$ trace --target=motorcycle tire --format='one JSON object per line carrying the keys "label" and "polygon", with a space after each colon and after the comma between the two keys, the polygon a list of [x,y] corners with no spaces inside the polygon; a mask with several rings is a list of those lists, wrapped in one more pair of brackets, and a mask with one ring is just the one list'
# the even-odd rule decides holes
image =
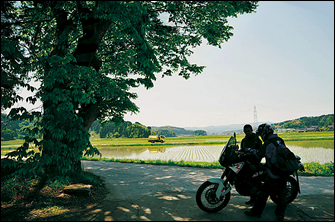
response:
{"label": "motorcycle tire", "polygon": [[[297,196],[298,194],[298,183],[292,176],[288,177],[286,189],[287,189],[286,200],[287,200],[287,204],[291,203]],[[275,203],[277,204],[279,201],[278,195],[272,194],[270,194],[271,200]]]}
{"label": "motorcycle tire", "polygon": [[228,203],[230,199],[231,194],[231,190],[224,196],[220,199],[217,198],[215,194],[218,186],[218,184],[212,183],[208,181],[206,181],[201,185],[197,191],[196,196],[196,201],[199,208],[204,211],[210,213],[214,213],[219,211],[223,209]]}

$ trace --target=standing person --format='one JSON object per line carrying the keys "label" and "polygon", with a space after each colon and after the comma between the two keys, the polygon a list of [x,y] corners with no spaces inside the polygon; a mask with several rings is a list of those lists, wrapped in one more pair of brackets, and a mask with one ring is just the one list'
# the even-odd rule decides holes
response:
{"label": "standing person", "polygon": [[[252,126],[248,124],[246,124],[245,126],[244,124],[243,130],[245,134],[245,136],[242,140],[241,142],[241,146],[240,150],[243,152],[247,152],[251,149],[255,150],[259,150],[261,145],[262,145],[262,142],[256,134],[254,133],[253,132]],[[247,204],[254,204],[256,201],[256,195],[254,194],[252,194],[250,200],[245,202]],[[260,160],[254,163],[257,164],[259,163],[261,159],[258,159]]]}
{"label": "standing person", "polygon": [[252,126],[248,124],[246,124],[243,128],[243,132],[245,133],[245,137],[242,139],[241,144],[241,151],[245,152],[248,151],[249,148],[254,149],[260,150],[259,149],[262,144],[262,142],[259,138],[258,135],[256,135],[253,131]]}
{"label": "standing person", "polygon": [[275,210],[275,214],[278,221],[283,221],[285,213],[287,203],[286,202],[286,186],[287,176],[276,175],[273,171],[274,167],[274,163],[276,163],[276,146],[269,140],[280,140],[284,145],[284,141],[276,134],[273,134],[273,128],[268,124],[261,124],[258,128],[256,134],[261,136],[264,143],[261,147],[260,152],[260,156],[265,156],[266,160],[266,166],[267,176],[264,183],[261,188],[256,199],[256,203],[254,205],[251,209],[244,212],[246,215],[260,218],[265,207],[268,198],[271,192],[273,192],[278,195],[279,201]]}

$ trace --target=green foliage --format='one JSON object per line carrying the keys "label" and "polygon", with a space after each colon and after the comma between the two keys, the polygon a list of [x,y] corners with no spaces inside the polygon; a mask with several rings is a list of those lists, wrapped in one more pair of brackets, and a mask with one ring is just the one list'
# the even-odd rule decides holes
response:
{"label": "green foliage", "polygon": [[[27,119],[36,121],[28,129],[28,136],[35,139],[35,144],[42,153],[41,157],[35,159],[38,163],[33,167],[45,169],[49,173],[64,175],[81,169],[77,164],[84,152],[89,155],[99,152],[90,145],[88,131],[94,121],[98,119],[103,123],[111,121],[119,124],[127,112],[136,113],[140,109],[132,102],[138,96],[129,89],[142,85],[148,89],[152,87],[158,73],[165,69],[161,76],[169,76],[175,73],[186,79],[202,72],[204,66],[190,64],[187,57],[194,53],[189,49],[200,45],[204,38],[209,44],[218,47],[232,36],[232,27],[227,24],[227,18],[241,14],[254,12],[257,6],[257,1],[220,1],[216,2],[144,1],[26,1],[16,2],[2,1],[1,6],[1,54],[1,78],[2,108],[9,108],[22,97],[17,94],[16,88],[25,87],[36,94],[26,99],[33,104],[39,98],[43,104],[43,112],[31,112],[22,107],[12,108],[9,115],[14,121]],[[149,132],[141,124],[125,125],[129,137],[138,137]],[[42,82],[38,90],[26,83],[31,79]],[[169,14],[169,24],[161,20],[160,16],[163,12]]]}
{"label": "green foliage", "polygon": [[10,129],[2,129],[1,132],[1,141],[4,141],[13,140],[17,137],[17,133],[14,131]]}
{"label": "green foliage", "polygon": [[95,123],[95,125],[94,129],[99,129],[98,134],[99,132],[100,138],[113,138],[111,137],[117,138],[121,137],[126,138],[147,138],[154,132],[145,126],[137,122],[133,124],[129,121],[126,121],[126,122],[118,124],[112,123],[104,124],[106,125],[102,126],[101,127],[99,123]]}
{"label": "green foliage", "polygon": [[202,130],[196,130],[195,132],[194,130],[194,135],[197,136],[207,136],[207,135],[206,131]]}
{"label": "green foliage", "polygon": [[317,162],[313,162],[309,163],[304,163],[305,171],[307,173],[308,173],[312,174],[317,175],[334,176],[334,162],[327,163],[323,164],[321,164]]}
{"label": "green foliage", "polygon": [[176,133],[172,131],[164,129],[160,130],[153,131],[157,134],[155,135],[164,135],[166,137],[176,137]]}
{"label": "green foliage", "polygon": [[[20,46],[20,38],[16,34],[18,31],[18,27],[9,25],[7,24],[14,21],[19,17],[20,12],[16,9],[14,1],[2,1],[1,4],[1,109],[6,109],[11,107],[17,102],[23,100],[23,96],[19,95],[17,88],[21,87],[33,92],[35,88],[26,83],[29,81],[28,72],[31,65],[29,59],[25,56],[25,52],[24,48]],[[27,100],[30,100],[33,104],[36,100],[31,97]]]}
{"label": "green foliage", "polygon": [[[48,201],[45,198],[57,197],[53,194],[59,194],[59,191],[69,184],[74,183],[79,183],[90,184],[97,187],[103,186],[103,180],[89,172],[85,171],[79,174],[75,174],[70,177],[68,176],[57,176],[45,178],[38,177],[34,178],[27,178],[14,174],[7,178],[1,177],[1,202],[10,202],[14,203],[17,202],[22,204],[24,198],[26,198],[34,193],[33,198],[39,197],[36,194],[36,190],[39,194],[43,193],[42,196],[44,197],[43,206],[44,208]],[[52,204],[52,202],[48,204]]]}
{"label": "green foliage", "polygon": [[[194,132],[190,130],[186,130],[183,128],[171,126],[165,126],[161,127],[152,127],[152,130],[156,132],[156,134],[160,134],[160,135],[162,134],[157,132],[162,132],[162,131],[171,135],[169,136],[172,137],[179,135],[193,135],[194,133]],[[164,135],[163,133],[162,135]],[[167,136],[166,134],[165,136]],[[168,131],[170,132],[167,132]]]}
{"label": "green foliage", "polygon": [[126,130],[128,134],[128,138],[146,138],[153,133],[148,128],[141,124],[137,122],[136,123],[131,125],[126,128]]}
{"label": "green foliage", "polygon": [[19,197],[17,197],[21,194],[31,191],[37,180],[33,180],[24,178],[17,176],[13,176],[15,177],[12,177],[7,180],[1,180],[1,201],[5,201],[6,202],[11,201],[16,202]]}
{"label": "green foliage", "polygon": [[304,128],[308,128],[312,126],[317,126],[321,128],[327,128],[328,125],[334,125],[334,114],[327,114],[329,115],[324,115],[313,117],[302,117],[294,120],[290,120],[274,124],[271,125],[275,127],[276,128],[293,128],[297,129]]}
{"label": "green foliage", "polygon": [[32,121],[28,120],[17,120],[15,121],[13,120],[5,114],[2,113],[1,116],[1,133],[2,141],[5,141],[17,139],[22,139],[26,136],[28,136],[27,128],[31,127],[32,125]]}

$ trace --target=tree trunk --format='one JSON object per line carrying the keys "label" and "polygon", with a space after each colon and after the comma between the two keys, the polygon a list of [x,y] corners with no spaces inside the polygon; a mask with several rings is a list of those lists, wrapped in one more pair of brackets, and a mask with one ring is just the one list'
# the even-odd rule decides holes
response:
{"label": "tree trunk", "polygon": [[71,173],[74,174],[80,174],[82,171],[81,165],[81,161],[80,160],[78,161],[73,161],[71,168]]}
{"label": "tree trunk", "polygon": [[99,106],[98,104],[90,104],[85,107],[85,111],[83,111],[81,115],[84,121],[84,128],[88,131],[93,123],[99,116],[100,115]]}
{"label": "tree trunk", "polygon": [[[87,8],[83,8],[79,2],[77,4],[79,12],[87,15],[87,19],[82,18],[81,21],[83,29],[83,36],[78,40],[78,44],[73,54],[76,59],[75,65],[90,67],[92,67],[98,72],[102,64],[96,57],[96,52],[101,41],[110,24],[108,21],[101,19],[95,19],[91,11]],[[67,28],[71,26],[74,27],[72,20],[67,20],[67,13],[59,9],[59,13],[56,17],[57,25],[54,45],[54,49],[51,53],[51,55],[56,55],[62,57],[66,55],[65,51],[68,45],[68,42],[61,42],[59,39]],[[88,131],[93,123],[100,115],[98,102],[94,104],[81,105],[78,115],[82,117],[84,121],[83,124],[84,129]],[[60,140],[51,137],[51,131],[45,130],[44,140],[50,140],[55,143],[58,142],[65,143],[70,150],[73,146],[73,141],[71,142],[64,138]],[[77,154],[69,156],[76,156],[72,161],[70,173],[81,173],[81,161],[77,159]],[[43,147],[42,162],[46,154],[48,154],[47,156],[59,155],[60,151],[53,150],[48,147]],[[57,83],[51,91],[55,89],[55,88],[66,89],[68,84],[66,83]],[[56,171],[53,169],[57,168],[57,163],[52,163],[47,171],[51,173]],[[53,105],[51,101],[43,103],[44,110]],[[63,118],[58,116],[51,110],[51,115],[54,115],[54,118]],[[66,131],[70,130],[65,127],[61,126],[59,127],[64,129]],[[78,152],[79,150],[74,149],[68,152]],[[70,158],[65,155],[60,158]],[[98,101],[99,101],[99,98],[94,98]],[[48,68],[46,66],[46,74]],[[82,151],[87,147],[83,147]]]}

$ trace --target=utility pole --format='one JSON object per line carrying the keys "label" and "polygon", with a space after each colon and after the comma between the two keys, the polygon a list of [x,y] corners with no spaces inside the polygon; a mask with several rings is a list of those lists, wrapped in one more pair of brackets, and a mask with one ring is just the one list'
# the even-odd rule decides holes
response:
{"label": "utility pole", "polygon": [[253,128],[255,132],[256,131],[258,126],[258,122],[257,115],[256,107],[254,104],[254,123],[253,126],[254,124]]}

